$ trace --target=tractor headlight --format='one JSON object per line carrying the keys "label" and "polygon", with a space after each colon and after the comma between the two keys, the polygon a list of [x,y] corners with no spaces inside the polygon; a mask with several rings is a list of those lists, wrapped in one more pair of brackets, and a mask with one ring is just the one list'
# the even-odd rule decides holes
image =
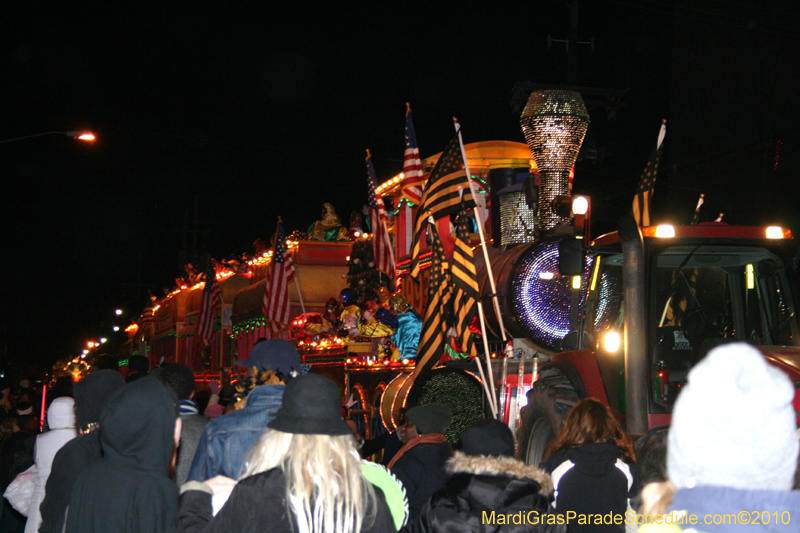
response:
{"label": "tractor headlight", "polygon": [[614,331],[609,331],[603,338],[603,345],[606,352],[613,353],[617,352],[620,348],[620,337],[618,332]]}

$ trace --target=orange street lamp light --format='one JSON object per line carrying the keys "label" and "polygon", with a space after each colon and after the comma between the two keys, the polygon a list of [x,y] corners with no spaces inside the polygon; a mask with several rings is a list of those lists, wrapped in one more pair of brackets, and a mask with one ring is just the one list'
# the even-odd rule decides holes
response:
{"label": "orange street lamp light", "polygon": [[87,142],[90,142],[96,140],[95,136],[92,132],[75,130],[66,132],[58,131],[52,131],[9,139],[0,141],[0,144],[12,142],[31,138],[49,135],[63,135]]}

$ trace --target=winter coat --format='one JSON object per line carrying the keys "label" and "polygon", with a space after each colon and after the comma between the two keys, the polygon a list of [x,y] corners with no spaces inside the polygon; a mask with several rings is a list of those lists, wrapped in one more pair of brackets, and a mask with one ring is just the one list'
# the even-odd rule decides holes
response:
{"label": "winter coat", "polygon": [[466,455],[457,452],[454,458],[448,461],[446,469],[451,478],[447,486],[434,494],[423,506],[418,516],[405,531],[412,533],[431,533],[452,532],[465,533],[492,532],[516,532],[561,533],[566,531],[563,518],[556,514],[550,504],[553,493],[553,487],[549,475],[539,468],[525,464],[516,459]]}
{"label": "winter coat", "polygon": [[[245,478],[238,482],[226,503],[216,515],[212,517],[212,496],[209,487],[200,482],[189,482],[183,486],[180,498],[180,508],[178,520],[178,531],[182,533],[230,533],[259,533],[266,531],[273,533],[297,533],[290,522],[287,512],[288,504],[285,497],[286,489],[286,480],[281,468],[276,468]],[[361,533],[396,532],[392,517],[381,490],[376,487],[377,509],[372,509],[362,523]]]}
{"label": "winter coat", "polygon": [[420,443],[407,450],[390,469],[404,485],[409,500],[410,519],[414,518],[431,495],[438,490],[446,485],[449,477],[445,470],[445,464],[452,456],[452,449],[446,441],[441,443]]}
{"label": "winter coat", "polygon": [[407,495],[404,487],[398,478],[392,474],[390,470],[381,464],[366,460],[361,460],[360,464],[363,476],[383,492],[384,497],[393,517],[395,526],[399,530],[405,526],[408,520],[409,512]]}
{"label": "winter coat", "polygon": [[[39,529],[39,533],[62,533],[65,515],[71,496],[74,485],[80,473],[102,457],[99,429],[92,430],[69,441],[56,453],[46,485],[45,496],[40,508],[42,523]],[[91,373],[76,384],[73,393],[75,401],[76,413],[81,429],[85,430],[99,422],[100,414],[109,397],[126,384],[120,373],[113,370],[99,370]]]}
{"label": "winter coat", "polygon": [[211,420],[199,414],[181,414],[182,427],[180,443],[175,474],[175,482],[179,487],[188,480],[191,465],[204,430]]}
{"label": "winter coat", "polygon": [[37,533],[41,524],[40,505],[44,498],[46,485],[56,453],[69,441],[77,437],[76,421],[73,398],[68,397],[55,398],[47,412],[49,431],[38,436],[35,443],[34,460],[37,467],[37,476],[34,491],[28,511],[25,533]]}
{"label": "winter coat", "polygon": [[[800,517],[800,491],[745,490],[726,487],[708,486],[700,486],[695,488],[678,490],[673,497],[667,513],[674,512],[681,515],[685,512],[687,517],[696,516],[694,524],[690,522],[680,526],[660,524],[649,524],[640,526],[639,531],[643,533],[673,533],[689,529],[706,533],[786,533],[799,531],[796,517]],[[746,515],[740,514],[744,511]]]}
{"label": "winter coat", "polygon": [[189,481],[204,481],[218,475],[223,475],[232,479],[238,479],[244,473],[246,453],[255,445],[282,404],[284,385],[263,385],[255,388],[248,394],[244,408],[212,420],[206,427],[198,444],[188,477]]}
{"label": "winter coat", "polygon": [[100,459],[102,455],[98,429],[89,433],[81,435],[65,444],[56,454],[52,464],[52,470],[47,480],[44,499],[40,506],[41,522],[38,533],[62,533],[64,522],[65,512],[68,507],[74,484],[81,472]]}
{"label": "winter coat", "polygon": [[178,489],[168,475],[170,465],[175,447],[175,430],[178,413],[178,399],[156,378],[144,377],[126,385],[109,399],[100,416],[100,440],[104,456],[79,475],[72,492],[66,520],[66,533],[167,533],[176,531],[178,498]]}
{"label": "winter coat", "polygon": [[[549,457],[542,467],[552,475],[555,497],[554,507],[558,513],[563,514],[572,511],[581,516],[613,513],[624,517],[625,513],[631,509],[630,499],[638,495],[641,490],[641,482],[635,464],[624,462],[620,457],[619,449],[612,443],[594,443],[556,453]],[[616,533],[625,531],[624,519],[621,524],[581,524],[575,521],[570,521],[569,528],[571,533]]]}

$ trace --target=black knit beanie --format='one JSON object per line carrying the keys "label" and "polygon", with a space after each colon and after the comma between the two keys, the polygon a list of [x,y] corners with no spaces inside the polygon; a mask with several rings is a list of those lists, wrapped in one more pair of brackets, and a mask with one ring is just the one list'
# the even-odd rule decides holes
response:
{"label": "black knit beanie", "polygon": [[415,407],[406,412],[405,417],[413,423],[417,427],[417,431],[421,434],[426,434],[443,433],[452,421],[452,415],[450,407],[445,404],[428,404]]}
{"label": "black knit beanie", "polygon": [[470,455],[478,455],[500,457],[514,457],[515,453],[515,447],[513,435],[509,427],[498,420],[490,419],[485,419],[475,423],[466,430],[462,436],[462,449],[465,454]]}

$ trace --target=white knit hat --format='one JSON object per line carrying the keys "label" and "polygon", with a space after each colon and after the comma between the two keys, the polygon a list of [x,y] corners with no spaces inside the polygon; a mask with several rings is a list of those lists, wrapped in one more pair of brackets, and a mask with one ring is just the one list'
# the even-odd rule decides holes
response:
{"label": "white knit hat", "polygon": [[668,438],[667,470],[669,479],[679,488],[691,488],[695,486],[720,486],[749,489],[791,490],[794,478],[798,456],[795,414],[792,403],[795,391],[788,377],[781,371],[768,364],[760,352],[749,344],[735,343],[717,347],[689,372],[687,384],[677,399]]}

